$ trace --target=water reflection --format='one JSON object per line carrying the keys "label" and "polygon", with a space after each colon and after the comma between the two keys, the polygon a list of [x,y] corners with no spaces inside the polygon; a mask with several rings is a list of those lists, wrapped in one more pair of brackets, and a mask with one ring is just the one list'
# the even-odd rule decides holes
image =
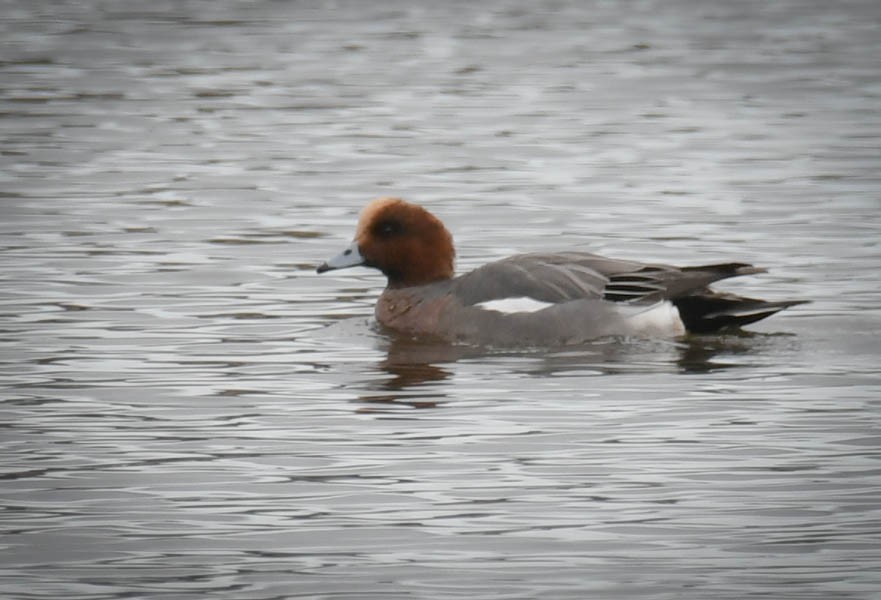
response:
{"label": "water reflection", "polygon": [[[437,408],[448,400],[447,387],[438,385],[455,374],[454,362],[491,359],[499,368],[538,378],[568,375],[591,376],[633,372],[648,373],[655,372],[701,374],[739,368],[774,360],[775,348],[794,335],[758,333],[742,330],[709,335],[692,335],[677,340],[604,339],[565,348],[505,350],[452,344],[403,336],[384,329],[374,340],[385,358],[376,364],[376,371],[385,374],[379,381],[372,379],[365,382],[365,392],[357,400],[367,404],[408,406],[414,408]],[[356,324],[363,325],[364,321],[359,319]]]}

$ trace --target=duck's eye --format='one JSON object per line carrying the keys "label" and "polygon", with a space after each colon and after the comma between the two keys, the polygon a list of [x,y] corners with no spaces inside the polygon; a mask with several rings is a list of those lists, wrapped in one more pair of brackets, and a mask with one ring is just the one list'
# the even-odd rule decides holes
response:
{"label": "duck's eye", "polygon": [[391,237],[402,233],[404,229],[402,224],[398,221],[394,220],[386,220],[378,223],[374,228],[374,234],[380,237]]}

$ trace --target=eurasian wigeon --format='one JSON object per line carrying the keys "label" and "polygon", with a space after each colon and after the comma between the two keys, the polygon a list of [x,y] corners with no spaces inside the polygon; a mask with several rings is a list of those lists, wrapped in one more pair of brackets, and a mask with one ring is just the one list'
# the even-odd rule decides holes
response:
{"label": "eurasian wigeon", "polygon": [[583,252],[525,253],[495,261],[455,278],[453,238],[440,220],[424,208],[397,198],[380,198],[369,203],[361,214],[353,242],[345,251],[318,267],[317,273],[361,265],[378,269],[387,277],[387,286],[379,298],[375,310],[376,320],[387,328],[412,336],[423,336],[461,343],[495,346],[544,346],[574,344],[605,336],[676,337],[690,332],[703,333],[750,324],[803,301],[769,302],[711,290],[707,285],[724,278],[765,272],[748,264],[730,263],[685,267],[620,260]]}

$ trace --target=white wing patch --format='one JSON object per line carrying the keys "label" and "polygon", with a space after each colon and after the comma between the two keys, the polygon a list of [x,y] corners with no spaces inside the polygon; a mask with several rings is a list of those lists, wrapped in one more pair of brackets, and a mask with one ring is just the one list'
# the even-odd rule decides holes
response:
{"label": "white wing patch", "polygon": [[[637,307],[619,304],[618,308],[632,335],[656,337],[680,336],[685,334],[686,330],[677,308],[670,301],[663,301],[648,307]],[[475,304],[476,308],[507,314],[538,312],[555,304],[541,301],[530,297],[515,297],[510,298],[491,300]],[[589,310],[585,317],[590,318]]]}
{"label": "white wing patch", "polygon": [[636,335],[663,336],[675,336],[684,335],[686,331],[678,310],[670,301],[664,301],[651,306],[627,317],[627,321]]}
{"label": "white wing patch", "polygon": [[554,303],[540,301],[530,297],[514,297],[512,298],[496,299],[475,304],[474,306],[478,308],[507,314],[518,313],[526,313],[535,312],[554,305]]}

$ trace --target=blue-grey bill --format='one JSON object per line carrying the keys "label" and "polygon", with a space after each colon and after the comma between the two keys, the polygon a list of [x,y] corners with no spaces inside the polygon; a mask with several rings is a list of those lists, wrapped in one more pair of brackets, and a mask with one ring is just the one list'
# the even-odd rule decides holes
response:
{"label": "blue-grey bill", "polygon": [[317,273],[323,273],[327,271],[351,267],[364,264],[364,259],[359,250],[357,242],[352,242],[352,244],[345,250],[321,265],[317,269]]}

